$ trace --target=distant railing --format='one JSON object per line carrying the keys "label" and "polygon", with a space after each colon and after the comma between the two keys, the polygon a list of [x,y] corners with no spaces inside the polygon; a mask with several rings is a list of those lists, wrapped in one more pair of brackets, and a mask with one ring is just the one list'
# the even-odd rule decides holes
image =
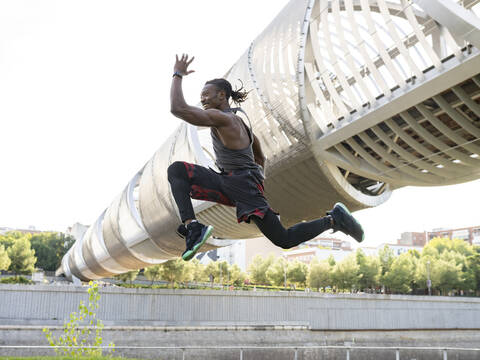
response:
{"label": "distant railing", "polygon": [[[355,351],[372,350],[390,350],[395,353],[395,359],[400,360],[400,351],[439,351],[443,355],[442,360],[448,360],[448,352],[478,352],[480,355],[480,348],[466,348],[444,347],[410,347],[362,346],[357,347],[351,346],[331,346],[327,345],[323,346],[119,346],[115,345],[115,350],[177,350],[182,351],[182,360],[187,360],[187,350],[239,350],[239,359],[243,360],[243,354],[245,350],[284,350],[282,349],[292,350],[294,360],[298,360],[298,351],[315,349],[320,350],[330,350],[334,349],[346,351],[346,360],[350,360],[350,354]],[[0,349],[45,349],[66,348],[73,349],[77,348],[88,349],[98,349],[107,350],[112,349],[107,346],[50,346],[6,345],[0,345]]]}

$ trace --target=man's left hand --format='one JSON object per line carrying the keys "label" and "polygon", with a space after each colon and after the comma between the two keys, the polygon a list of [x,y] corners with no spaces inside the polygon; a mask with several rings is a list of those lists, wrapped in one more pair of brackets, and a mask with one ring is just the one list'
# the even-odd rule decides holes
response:
{"label": "man's left hand", "polygon": [[176,57],[176,61],[174,67],[174,72],[176,72],[183,76],[189,75],[189,74],[194,72],[194,70],[188,70],[188,66],[191,64],[194,59],[194,57],[192,57],[189,61],[188,54],[182,54],[181,58],[179,59],[177,54]]}

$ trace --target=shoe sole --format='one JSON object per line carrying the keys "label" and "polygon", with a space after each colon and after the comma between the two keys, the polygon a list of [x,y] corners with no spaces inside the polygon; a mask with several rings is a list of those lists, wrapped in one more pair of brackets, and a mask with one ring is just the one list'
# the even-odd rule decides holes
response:
{"label": "shoe sole", "polygon": [[211,235],[213,231],[213,226],[209,225],[206,230],[201,242],[200,242],[193,247],[194,248],[186,252],[181,256],[184,261],[188,261],[193,258],[193,257],[201,247]]}
{"label": "shoe sole", "polygon": [[341,202],[337,202],[334,206],[339,206],[343,208],[352,218],[357,225],[359,226],[362,231],[362,239],[359,241],[357,242],[363,242],[365,235],[363,228],[361,225],[350,212],[346,206],[342,203]]}

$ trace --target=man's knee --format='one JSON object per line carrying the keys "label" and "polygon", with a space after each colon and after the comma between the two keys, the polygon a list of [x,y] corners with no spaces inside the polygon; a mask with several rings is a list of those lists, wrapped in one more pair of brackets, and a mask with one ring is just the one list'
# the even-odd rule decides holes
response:
{"label": "man's knee", "polygon": [[185,165],[183,162],[179,161],[175,161],[169,166],[167,170],[168,178],[169,182],[176,178],[183,178],[187,177],[187,173],[186,170]]}
{"label": "man's knee", "polygon": [[289,245],[289,242],[284,240],[285,239],[270,239],[274,245],[275,245],[283,249],[289,249],[293,246]]}

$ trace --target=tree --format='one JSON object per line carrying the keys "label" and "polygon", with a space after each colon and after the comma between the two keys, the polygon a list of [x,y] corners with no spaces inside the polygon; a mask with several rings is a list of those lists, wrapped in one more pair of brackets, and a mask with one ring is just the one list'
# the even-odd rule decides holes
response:
{"label": "tree", "polygon": [[216,262],[212,261],[205,266],[204,271],[204,275],[212,282],[219,278],[219,269],[217,265],[216,266]]}
{"label": "tree", "polygon": [[288,265],[286,259],[283,257],[277,257],[267,270],[266,275],[269,282],[277,286],[281,286],[285,284]]}
{"label": "tree", "polygon": [[329,255],[328,259],[327,260],[327,261],[329,265],[329,266],[333,268],[336,264],[336,262],[333,256],[334,255]]}
{"label": "tree", "polygon": [[436,250],[437,250],[438,254],[440,254],[444,251],[446,250],[450,250],[452,245],[452,241],[448,238],[441,238],[438,237],[434,238],[430,241],[428,243],[424,248],[422,252],[423,253],[426,249],[428,254],[431,247]]}
{"label": "tree", "polygon": [[16,231],[10,231],[3,235],[0,235],[0,245],[4,245],[5,249],[7,249],[13,245],[17,239],[26,238],[30,239],[31,235],[30,234],[26,234]]}
{"label": "tree", "polygon": [[193,266],[193,281],[197,282],[208,281],[208,276],[206,276],[205,271],[205,266],[199,262],[201,261],[195,258],[188,262]]}
{"label": "tree", "polygon": [[461,265],[456,263],[454,259],[450,259],[446,256],[442,256],[434,262],[432,269],[432,284],[438,289],[445,295],[451,290],[461,288]]}
{"label": "tree", "polygon": [[358,276],[357,278],[358,270],[358,266],[354,255],[350,255],[335,265],[332,274],[332,282],[336,287],[337,289],[344,290],[352,290],[358,283]]}
{"label": "tree", "polygon": [[11,263],[11,261],[5,249],[4,245],[0,245],[0,270],[7,270],[9,267]]}
{"label": "tree", "polygon": [[305,287],[306,286],[306,282],[308,270],[308,268],[306,264],[297,260],[288,263],[287,272],[287,279],[291,282]]}
{"label": "tree", "polygon": [[310,264],[307,279],[308,287],[319,290],[320,292],[320,288],[326,289],[327,286],[331,286],[331,267],[327,261],[320,262],[315,258]]}
{"label": "tree", "polygon": [[139,270],[134,270],[120,274],[114,276],[114,278],[118,279],[123,282],[125,282],[129,281],[131,285],[132,283],[136,278],[138,276]]}
{"label": "tree", "polygon": [[179,281],[181,281],[187,284],[192,281],[194,280],[195,274],[196,264],[191,261],[187,261],[184,265],[184,270],[182,275]]}
{"label": "tree", "polygon": [[219,278],[219,282],[223,285],[226,281],[228,284],[229,280],[229,266],[228,262],[224,261],[216,261],[215,263],[217,267],[218,271],[217,271]]}
{"label": "tree", "polygon": [[253,259],[252,263],[248,266],[248,271],[250,274],[252,281],[256,284],[260,284],[271,285],[271,284],[266,274],[269,267],[274,261],[275,257],[272,255],[265,259],[260,255],[256,255]]}
{"label": "tree", "polygon": [[356,260],[358,267],[358,283],[359,289],[365,289],[369,288],[373,289],[377,286],[380,274],[380,263],[377,257],[370,256],[366,257],[364,253],[360,248],[356,252]]}
{"label": "tree", "polygon": [[246,274],[238,267],[239,266],[235,264],[230,267],[229,272],[230,270],[230,283],[236,286],[242,286],[244,283],[246,278]]}
{"label": "tree", "polygon": [[145,270],[144,268],[144,275],[147,279],[151,281],[151,285],[153,285],[154,281],[157,281],[161,279],[162,275],[162,269],[161,264],[157,264],[146,268]]}
{"label": "tree", "polygon": [[162,270],[162,278],[170,282],[173,286],[176,281],[181,281],[184,272],[185,262],[180,258],[176,258],[178,259],[169,260],[161,264]]}
{"label": "tree", "polygon": [[383,276],[389,271],[392,264],[393,264],[394,258],[394,253],[392,249],[387,245],[384,246],[384,247],[379,250],[378,257],[380,262],[381,276]]}
{"label": "tree", "polygon": [[414,277],[415,271],[415,267],[410,254],[405,253],[395,258],[390,269],[384,276],[384,285],[388,288],[393,292],[400,293],[409,293],[412,289],[412,284]]}
{"label": "tree", "polygon": [[66,235],[62,233],[49,232],[49,233],[34,234],[30,240],[32,248],[34,249],[37,260],[36,266],[47,271],[55,271],[60,265],[63,257],[72,245],[74,244],[75,240],[72,236]]}
{"label": "tree", "polygon": [[472,284],[471,289],[475,291],[478,294],[480,291],[480,246],[474,246],[473,249],[473,254],[468,257],[467,256],[467,261],[468,271],[469,275],[472,280]]}
{"label": "tree", "polygon": [[12,246],[10,246],[7,250],[8,257],[10,258],[11,262],[9,269],[11,271],[18,275],[19,274],[30,274],[34,272],[36,262],[35,251],[31,249],[31,245],[29,239],[30,236],[26,236],[21,238],[16,239]]}
{"label": "tree", "polygon": [[452,250],[466,257],[473,255],[475,251],[474,250],[473,246],[461,239],[452,239],[451,242],[451,250]]}

